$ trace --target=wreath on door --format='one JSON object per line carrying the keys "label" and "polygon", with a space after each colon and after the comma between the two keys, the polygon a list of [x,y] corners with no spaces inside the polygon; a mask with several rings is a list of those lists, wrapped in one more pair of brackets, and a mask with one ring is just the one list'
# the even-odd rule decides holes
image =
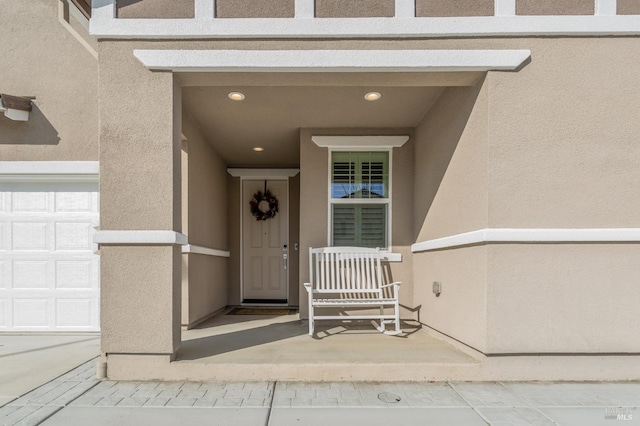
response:
{"label": "wreath on door", "polygon": [[263,221],[275,217],[278,210],[278,201],[276,197],[272,195],[268,189],[263,192],[261,191],[257,191],[250,202],[251,212],[257,221]]}

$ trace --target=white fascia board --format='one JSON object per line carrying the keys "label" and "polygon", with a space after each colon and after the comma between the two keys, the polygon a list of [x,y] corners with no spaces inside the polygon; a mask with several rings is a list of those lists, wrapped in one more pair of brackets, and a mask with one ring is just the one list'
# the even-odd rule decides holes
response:
{"label": "white fascia board", "polygon": [[299,168],[280,169],[263,169],[241,168],[228,168],[227,171],[232,177],[251,178],[282,179],[285,179],[290,177],[294,177],[299,174],[300,170]]}
{"label": "white fascia board", "polygon": [[167,230],[100,230],[95,233],[93,237],[93,242],[97,244],[106,245],[182,245],[187,244],[187,237],[183,234],[175,231]]}
{"label": "white fascia board", "polygon": [[396,148],[401,147],[409,140],[409,136],[405,135],[400,136],[312,136],[312,141],[318,146],[324,148]]}
{"label": "white fascia board", "polygon": [[501,243],[548,243],[640,243],[640,228],[590,228],[568,229],[520,229],[498,228],[487,228],[479,230],[463,233],[416,243],[411,246],[412,252],[420,252],[480,244]]}
{"label": "white fascia board", "polygon": [[500,16],[478,17],[400,17],[378,18],[312,18],[192,19],[115,19],[109,16],[113,12],[108,8],[93,8],[94,14],[90,22],[90,33],[97,38],[177,39],[248,38],[382,38],[471,37],[594,35],[640,35],[640,16],[627,15],[607,16]]}
{"label": "white fascia board", "polygon": [[531,50],[134,50],[134,56],[147,68],[154,71],[193,72],[423,72],[515,70],[531,57]]}
{"label": "white fascia board", "polygon": [[195,245],[187,244],[182,247],[182,254],[198,254],[218,257],[222,257],[229,258],[231,253],[228,251],[221,250]]}
{"label": "white fascia board", "polygon": [[92,161],[0,161],[0,182],[47,182],[51,181],[62,182],[98,182],[99,178],[99,163]]}

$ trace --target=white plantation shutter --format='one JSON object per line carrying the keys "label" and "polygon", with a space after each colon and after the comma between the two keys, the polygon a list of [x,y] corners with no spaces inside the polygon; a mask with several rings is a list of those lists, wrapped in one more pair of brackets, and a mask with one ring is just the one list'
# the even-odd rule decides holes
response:
{"label": "white plantation shutter", "polygon": [[331,190],[331,226],[332,246],[387,247],[389,195],[389,153],[385,151],[381,152],[365,151],[333,151],[332,155]]}

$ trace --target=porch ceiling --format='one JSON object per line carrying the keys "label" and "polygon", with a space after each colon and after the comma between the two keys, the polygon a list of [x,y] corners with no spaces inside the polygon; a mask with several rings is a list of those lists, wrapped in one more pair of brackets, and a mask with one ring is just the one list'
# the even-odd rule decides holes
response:
{"label": "porch ceiling", "polygon": [[[416,126],[445,88],[429,86],[416,87],[398,86],[292,86],[270,85],[254,86],[250,85],[230,86],[183,87],[183,105],[186,113],[192,116],[199,125],[202,132],[229,167],[299,167],[299,128],[411,128]],[[364,100],[364,95],[371,91],[381,92],[382,96],[380,100],[372,102]],[[229,100],[228,92],[239,91],[247,98],[240,102]],[[252,151],[253,146],[264,147],[264,152],[257,153]]]}

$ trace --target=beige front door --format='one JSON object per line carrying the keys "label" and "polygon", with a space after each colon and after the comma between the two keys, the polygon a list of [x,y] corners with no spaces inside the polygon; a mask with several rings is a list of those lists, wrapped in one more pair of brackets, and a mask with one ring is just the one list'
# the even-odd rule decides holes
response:
{"label": "beige front door", "polygon": [[258,301],[273,301],[286,302],[288,289],[288,180],[266,180],[266,188],[278,199],[278,212],[273,218],[257,221],[251,211],[250,202],[257,191],[265,191],[265,180],[244,180],[242,192],[243,259],[243,289],[242,294],[243,302]]}

